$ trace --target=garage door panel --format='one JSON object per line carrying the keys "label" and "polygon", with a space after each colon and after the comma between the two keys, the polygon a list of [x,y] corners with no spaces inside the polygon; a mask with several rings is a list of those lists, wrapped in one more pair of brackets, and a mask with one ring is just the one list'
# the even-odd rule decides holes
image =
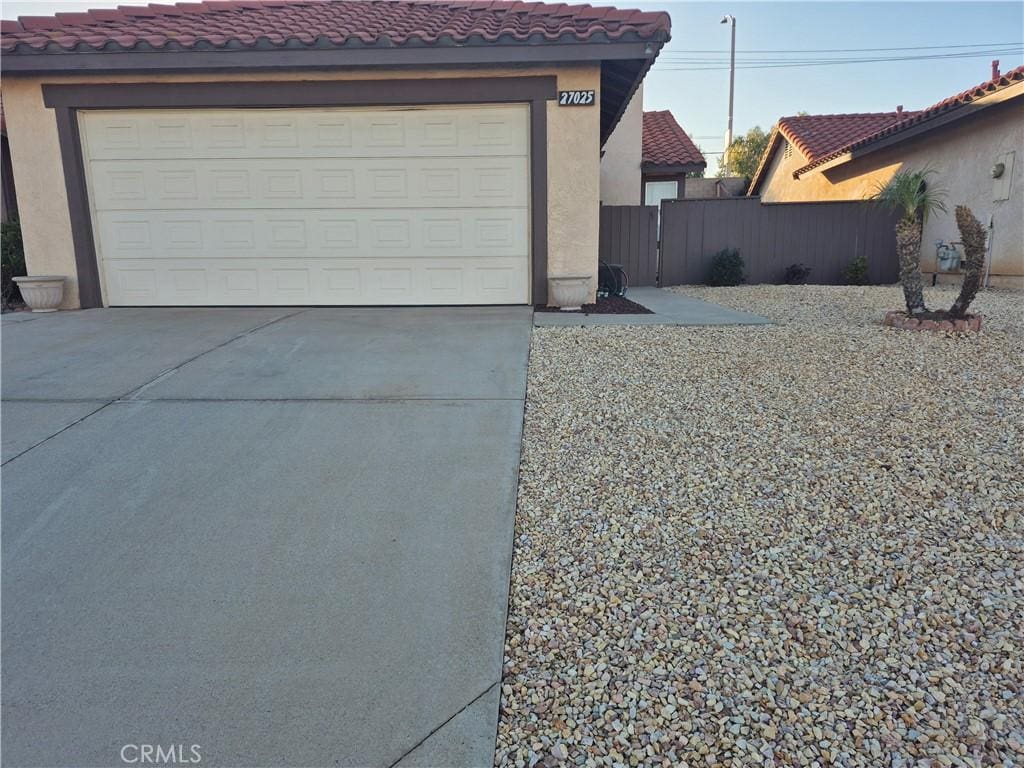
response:
{"label": "garage door panel", "polygon": [[192,160],[186,168],[181,160],[113,161],[93,161],[89,167],[99,210],[187,209],[205,207],[232,208],[345,208],[376,207],[385,199],[391,207],[526,206],[528,198],[528,171],[525,158],[416,158],[408,159],[390,158],[222,160]]}
{"label": "garage door panel", "polygon": [[529,179],[527,107],[520,106],[378,110],[211,110],[95,112],[83,116],[83,138],[94,233],[107,303],[140,305],[239,304],[413,304],[524,303],[529,300]]}
{"label": "garage door panel", "polygon": [[82,113],[87,153],[93,159],[249,158],[266,156],[269,149],[276,157],[348,157],[477,156],[524,155],[528,151],[527,110],[489,107],[469,109],[384,109],[348,110],[314,109],[261,110],[153,110],[145,114],[120,111],[91,111]]}
{"label": "garage door panel", "polygon": [[170,257],[186,259],[262,257],[273,258],[296,256],[337,259],[373,256],[378,258],[403,257],[430,259],[440,256],[465,259],[518,256],[526,260],[529,253],[527,209],[454,209],[311,211],[160,211],[100,212],[96,214],[98,240],[106,263],[129,259]]}
{"label": "garage door panel", "polygon": [[343,262],[302,258],[290,260],[287,266],[267,259],[209,259],[198,269],[189,269],[176,259],[124,259],[109,276],[106,287],[111,305],[172,306],[187,304],[240,305],[324,305],[525,303],[528,299],[526,266],[522,258],[489,258],[485,266],[459,259],[391,259],[386,262],[374,259],[351,259]]}

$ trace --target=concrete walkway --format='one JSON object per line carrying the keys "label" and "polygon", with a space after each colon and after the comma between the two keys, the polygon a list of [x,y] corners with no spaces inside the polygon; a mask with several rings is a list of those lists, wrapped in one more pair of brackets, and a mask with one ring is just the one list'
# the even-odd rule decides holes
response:
{"label": "concrete walkway", "polygon": [[655,314],[619,315],[585,315],[581,313],[536,312],[534,316],[534,324],[538,326],[612,326],[648,325],[703,326],[751,325],[770,324],[770,320],[761,316],[731,309],[666,290],[652,287],[638,287],[628,289],[627,298],[651,310]]}
{"label": "concrete walkway", "polygon": [[204,766],[490,766],[493,760],[530,327],[528,308],[459,309],[125,309],[3,317],[3,530],[2,551],[3,755],[8,765],[120,765],[123,745],[198,745]]}

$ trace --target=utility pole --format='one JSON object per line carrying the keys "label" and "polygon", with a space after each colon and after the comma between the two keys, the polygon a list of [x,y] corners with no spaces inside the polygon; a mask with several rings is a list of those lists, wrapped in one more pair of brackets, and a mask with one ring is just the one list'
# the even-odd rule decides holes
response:
{"label": "utility pole", "polygon": [[733,139],[733,118],[736,38],[736,18],[730,14],[722,17],[720,24],[731,24],[731,42],[729,88],[728,117],[723,160],[725,172],[725,176],[729,176],[729,153]]}

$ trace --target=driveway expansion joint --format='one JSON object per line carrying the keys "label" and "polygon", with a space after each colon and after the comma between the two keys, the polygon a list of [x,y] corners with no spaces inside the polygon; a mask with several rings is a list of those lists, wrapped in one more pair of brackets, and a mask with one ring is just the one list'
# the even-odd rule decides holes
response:
{"label": "driveway expansion joint", "polygon": [[115,401],[105,398],[63,398],[45,397],[41,398],[21,397],[0,397],[0,402],[19,403],[55,404],[64,403],[87,403],[108,404]]}
{"label": "driveway expansion joint", "polygon": [[[114,403],[128,400],[138,393],[188,364],[209,353],[222,348],[240,339],[258,332],[270,325],[306,312],[307,308],[261,323],[234,336],[227,340],[193,356],[162,372],[150,380],[120,396],[112,399],[71,399],[67,400],[51,399],[26,399],[22,402],[93,402],[102,403],[99,407],[1,463],[0,467],[5,466],[15,460],[77,425]],[[5,399],[8,402],[17,402],[18,399]]]}
{"label": "driveway expansion joint", "polygon": [[480,693],[427,734],[419,741],[402,754],[401,756],[387,766],[387,768],[394,768],[423,744],[457,717],[485,696],[501,682],[500,679],[492,683]]}
{"label": "driveway expansion joint", "polygon": [[309,311],[308,309],[302,309],[259,324],[189,358],[163,371],[153,378],[115,399],[120,400],[135,399],[136,395],[171,375],[185,366],[212,352],[219,350],[237,341],[252,335],[269,326]]}
{"label": "driveway expansion joint", "polygon": [[[53,313],[25,313],[31,316],[24,318],[20,318],[17,320],[11,320],[9,324],[11,328],[16,324],[21,324],[41,319],[47,316],[53,316]],[[14,314],[6,312],[2,314]]]}
{"label": "driveway expansion joint", "polygon": [[[101,405],[83,416],[43,439],[37,442],[3,462],[0,467],[6,466],[15,460],[82,422],[109,406],[114,401],[100,401]],[[83,402],[98,402],[96,401],[80,401]]]}

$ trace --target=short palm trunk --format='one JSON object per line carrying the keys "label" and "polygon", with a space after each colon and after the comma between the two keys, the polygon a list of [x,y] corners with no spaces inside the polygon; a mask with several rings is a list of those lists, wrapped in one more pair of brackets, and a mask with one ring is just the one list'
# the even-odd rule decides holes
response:
{"label": "short palm trunk", "polygon": [[899,278],[904,294],[908,315],[922,314],[927,311],[923,295],[923,283],[920,267],[920,254],[923,226],[921,220],[915,216],[905,216],[896,225],[896,237],[900,271]]}

